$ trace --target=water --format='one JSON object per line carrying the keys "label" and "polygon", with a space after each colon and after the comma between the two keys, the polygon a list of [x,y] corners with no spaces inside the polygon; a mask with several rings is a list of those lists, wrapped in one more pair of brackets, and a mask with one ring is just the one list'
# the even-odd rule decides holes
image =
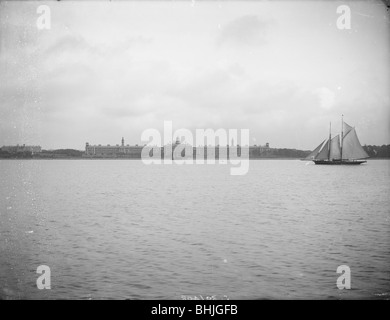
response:
{"label": "water", "polygon": [[[230,176],[228,165],[146,166],[139,161],[119,160],[0,160],[0,297],[6,299],[181,299],[183,295],[237,299],[390,299],[390,189],[389,178],[390,160],[373,160],[362,166],[317,166],[294,160],[252,160],[246,176]],[[338,265],[348,265],[351,270],[351,290],[339,290],[336,285]],[[51,290],[37,290],[36,281],[39,275],[35,272],[40,264],[51,268]]]}

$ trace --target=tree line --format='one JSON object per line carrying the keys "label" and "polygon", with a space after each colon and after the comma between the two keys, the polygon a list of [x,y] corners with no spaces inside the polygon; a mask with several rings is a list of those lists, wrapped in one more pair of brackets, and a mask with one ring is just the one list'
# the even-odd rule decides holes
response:
{"label": "tree line", "polygon": [[384,145],[380,146],[372,145],[364,145],[363,148],[371,158],[390,158],[390,145]]}

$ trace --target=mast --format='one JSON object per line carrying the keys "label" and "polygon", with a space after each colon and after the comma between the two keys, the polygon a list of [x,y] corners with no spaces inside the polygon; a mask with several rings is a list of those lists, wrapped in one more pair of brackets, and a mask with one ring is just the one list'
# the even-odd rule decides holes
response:
{"label": "mast", "polygon": [[343,144],[343,113],[341,119],[342,120],[341,123],[341,143],[340,147],[341,161],[343,158],[342,159]]}
{"label": "mast", "polygon": [[330,123],[330,127],[329,136],[328,151],[328,162],[330,159],[330,150],[331,146],[330,148],[331,142],[331,121]]}

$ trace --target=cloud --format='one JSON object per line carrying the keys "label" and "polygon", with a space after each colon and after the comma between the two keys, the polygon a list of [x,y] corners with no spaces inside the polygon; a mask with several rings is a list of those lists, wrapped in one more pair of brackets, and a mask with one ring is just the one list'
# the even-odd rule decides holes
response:
{"label": "cloud", "polygon": [[269,22],[261,20],[257,16],[253,15],[245,15],[230,22],[222,28],[220,33],[216,39],[217,45],[224,45],[228,44],[239,45],[262,45],[266,42],[266,38],[267,30]]}
{"label": "cloud", "polygon": [[314,93],[317,94],[320,100],[320,106],[324,109],[330,109],[334,106],[335,100],[335,93],[329,89],[325,87],[321,87],[314,90]]}
{"label": "cloud", "polygon": [[[36,10],[23,2],[23,13],[14,6],[0,13],[4,21],[0,25],[0,145],[22,142],[29,139],[46,147],[79,146],[81,141],[88,138],[99,143],[109,143],[123,135],[131,143],[138,143],[140,133],[144,128],[162,125],[163,120],[173,120],[176,126],[191,128],[251,128],[251,135],[260,143],[268,142],[280,146],[311,147],[321,139],[330,120],[337,119],[342,112],[352,124],[358,125],[360,136],[370,137],[371,141],[385,141],[383,128],[388,128],[389,102],[387,68],[389,59],[388,32],[379,33],[366,28],[364,36],[350,36],[344,39],[339,32],[334,36],[322,31],[324,20],[306,21],[302,15],[312,7],[293,9],[282,16],[277,8],[267,11],[268,4],[245,5],[241,4],[233,10],[234,4],[221,8],[214,2],[187,12],[184,7],[175,9],[164,3],[160,12],[140,3],[135,7],[113,3],[111,12],[105,12],[98,6],[89,7],[88,15],[80,14],[77,3],[67,8],[60,4],[50,31],[38,31],[35,26]],[[378,19],[371,21],[375,27],[382,22]],[[34,133],[41,133],[42,139],[35,139]],[[378,47],[372,51],[373,40]]]}
{"label": "cloud", "polygon": [[90,45],[87,42],[83,37],[79,35],[75,35],[67,34],[59,39],[52,45],[46,50],[45,54],[49,55],[54,54],[63,53],[64,51],[68,51],[75,52],[90,49]]}

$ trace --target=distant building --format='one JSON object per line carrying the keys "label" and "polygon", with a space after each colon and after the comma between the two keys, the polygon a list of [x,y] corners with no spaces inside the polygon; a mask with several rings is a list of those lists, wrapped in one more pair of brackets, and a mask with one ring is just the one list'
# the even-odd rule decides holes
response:
{"label": "distant building", "polygon": [[18,153],[30,152],[31,153],[39,153],[43,150],[41,150],[41,146],[26,146],[24,143],[23,145],[9,146],[5,146],[1,147],[1,151],[11,153],[11,154]]}
{"label": "distant building", "polygon": [[108,145],[107,146],[97,145],[90,145],[87,141],[85,149],[85,156],[90,157],[125,157],[136,158],[134,157],[140,158],[143,146],[131,146],[129,145],[125,146],[125,142],[122,136],[121,145],[112,146]]}
{"label": "distant building", "polygon": [[[85,157],[96,158],[141,158],[141,154],[144,146],[134,145],[136,146],[125,145],[124,139],[122,136],[121,145],[110,146],[112,145],[103,146],[99,144],[100,145],[90,145],[87,141],[85,148]],[[226,156],[231,154],[230,150],[234,145],[233,140],[231,146],[208,146],[212,148],[208,151],[206,146],[191,147],[193,148],[192,154],[185,154],[184,149],[181,155],[187,158],[202,156],[212,152],[217,158],[221,157],[226,159]],[[248,148],[249,156],[255,158],[260,157],[265,154],[268,154],[270,149],[268,142],[263,146],[244,146]],[[177,137],[172,146],[171,153],[179,144],[185,144],[183,137]],[[238,155],[241,156],[241,150],[243,147],[238,145]],[[148,146],[150,154],[151,155],[153,154],[152,147]],[[164,154],[165,147],[161,148],[162,157]]]}

